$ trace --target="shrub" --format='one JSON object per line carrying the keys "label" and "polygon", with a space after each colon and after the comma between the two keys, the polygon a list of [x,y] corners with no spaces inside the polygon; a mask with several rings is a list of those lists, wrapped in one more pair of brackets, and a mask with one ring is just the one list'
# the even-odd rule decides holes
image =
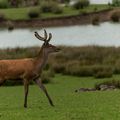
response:
{"label": "shrub", "polygon": [[81,67],[77,65],[72,67],[71,66],[71,70],[69,67],[69,72],[67,68],[66,72],[70,75],[79,76],[92,76],[93,74],[93,69],[92,71],[91,66],[83,66]]}
{"label": "shrub", "polygon": [[58,6],[57,6],[52,9],[52,13],[59,14],[63,13],[63,11],[62,7]]}
{"label": "shrub", "polygon": [[8,0],[11,7],[18,7],[22,4],[22,0]]}
{"label": "shrub", "polygon": [[120,65],[115,65],[114,68],[114,74],[120,74]]}
{"label": "shrub", "polygon": [[[23,85],[23,80],[19,79],[21,80],[6,80],[3,84],[3,86],[18,86]],[[30,83],[31,85],[34,84],[34,81],[31,80]]]}
{"label": "shrub", "polygon": [[29,18],[38,18],[40,14],[39,10],[37,9],[31,9],[28,13]]}
{"label": "shrub", "polygon": [[108,6],[111,6],[111,4],[112,3],[108,2]]}
{"label": "shrub", "polygon": [[54,77],[55,76],[55,72],[51,67],[48,71],[48,73],[50,77]]}
{"label": "shrub", "polygon": [[98,8],[96,6],[94,9],[94,12],[97,12]]}
{"label": "shrub", "polygon": [[23,85],[23,84],[22,80],[16,81],[18,82],[14,81],[7,80],[4,84],[3,82],[3,86],[16,86]]}
{"label": "shrub", "polygon": [[112,77],[113,74],[112,71],[100,71],[94,74],[95,79],[96,78],[107,78]]}
{"label": "shrub", "polygon": [[52,78],[53,76],[54,78],[54,72],[50,70],[46,71],[43,71],[41,76],[42,82],[46,84],[51,82]]}
{"label": "shrub", "polygon": [[0,21],[2,21],[6,20],[5,15],[2,13],[0,13]]}
{"label": "shrub", "polygon": [[100,20],[99,16],[94,16],[92,19],[92,24],[95,25],[99,25],[100,21]]}
{"label": "shrub", "polygon": [[70,0],[62,0],[59,2],[64,3],[65,3],[69,4]]}
{"label": "shrub", "polygon": [[14,25],[12,21],[7,21],[7,24],[8,30],[13,30],[14,29]]}
{"label": "shrub", "polygon": [[111,81],[106,81],[102,83],[95,84],[95,88],[98,90],[100,90],[100,86],[102,85],[113,86],[116,88],[120,89],[120,81],[116,80],[109,80]]}
{"label": "shrub", "polygon": [[42,2],[40,8],[43,13],[52,12],[52,10],[54,6],[53,7],[53,2]]}
{"label": "shrub", "polygon": [[57,14],[62,13],[63,12],[62,7],[59,6],[57,2],[49,1],[45,1],[47,2],[42,2],[40,8],[43,13],[51,12]]}
{"label": "shrub", "polygon": [[119,22],[120,18],[120,11],[118,10],[114,11],[111,15],[111,20],[114,22]]}
{"label": "shrub", "polygon": [[75,62],[68,62],[65,67],[65,70],[63,71],[61,71],[61,73],[69,75],[78,76],[94,76],[96,78],[101,78],[112,77],[113,73],[113,71],[112,67],[108,66],[102,66],[96,65],[92,65],[86,66],[88,65],[81,66],[79,62],[73,63]]}
{"label": "shrub", "polygon": [[72,61],[67,63],[66,62],[65,71],[64,69],[63,74],[65,74],[77,76],[92,76],[93,74],[93,70],[92,72],[91,66],[80,66],[80,62],[78,61]]}
{"label": "shrub", "polygon": [[120,74],[120,59],[117,59],[117,60],[114,66],[114,73],[116,74]]}
{"label": "shrub", "polygon": [[120,6],[120,1],[118,0],[112,0],[112,5],[115,6]]}
{"label": "shrub", "polygon": [[64,72],[63,71],[64,74],[73,75],[80,76],[80,67],[76,65],[67,64]]}
{"label": "shrub", "polygon": [[89,4],[89,0],[79,0],[72,6],[76,9],[83,9],[85,7],[89,6],[90,2]]}
{"label": "shrub", "polygon": [[87,15],[88,14],[86,10],[83,9],[82,11],[80,10],[79,14],[82,15]]}
{"label": "shrub", "polygon": [[65,64],[63,63],[56,63],[52,64],[52,69],[57,73],[64,73],[65,69]]}
{"label": "shrub", "polygon": [[113,73],[113,70],[111,66],[101,66],[97,65],[93,67],[94,74],[92,75],[96,78],[103,78],[112,77]]}
{"label": "shrub", "polygon": [[47,73],[44,72],[41,76],[42,82],[45,84],[50,83],[51,79],[47,74]]}
{"label": "shrub", "polygon": [[9,4],[7,0],[0,0],[0,8],[8,8],[9,6]]}

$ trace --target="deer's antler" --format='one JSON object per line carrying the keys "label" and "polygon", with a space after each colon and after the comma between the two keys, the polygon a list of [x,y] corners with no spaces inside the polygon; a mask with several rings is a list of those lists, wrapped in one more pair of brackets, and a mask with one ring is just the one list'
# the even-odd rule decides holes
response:
{"label": "deer's antler", "polygon": [[39,39],[39,40],[46,41],[47,39],[47,33],[45,29],[44,31],[44,37],[41,37],[36,31],[35,33],[35,37]]}
{"label": "deer's antler", "polygon": [[47,41],[48,42],[51,40],[52,36],[51,32],[50,34],[49,32],[49,37]]}
{"label": "deer's antler", "polygon": [[52,35],[53,34],[49,33],[49,38],[47,39],[48,36],[46,30],[44,30],[44,37],[41,37],[36,31],[35,33],[35,37],[39,39],[40,40],[49,42],[52,37]]}

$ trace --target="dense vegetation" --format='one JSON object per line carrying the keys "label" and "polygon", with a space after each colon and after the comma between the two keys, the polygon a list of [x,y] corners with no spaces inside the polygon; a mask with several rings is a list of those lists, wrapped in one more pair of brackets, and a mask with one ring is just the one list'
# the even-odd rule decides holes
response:
{"label": "dense vegetation", "polygon": [[76,9],[82,9],[90,5],[90,4],[89,0],[79,0],[72,6]]}
{"label": "dense vegetation", "polygon": [[120,0],[112,0],[112,5],[118,7],[116,6],[120,6]]}
{"label": "dense vegetation", "polygon": [[[81,47],[63,47],[61,46],[62,51],[56,54],[51,55],[49,58],[48,63],[45,69],[46,70],[50,70],[49,74],[51,73],[53,77],[54,75],[54,73],[61,73],[66,75],[81,76],[93,76],[96,78],[112,77],[113,74],[119,74],[120,72],[120,48],[110,47],[89,46]],[[37,54],[39,50],[39,47],[34,47],[30,48],[18,48],[12,49],[0,50],[0,59],[11,59],[20,58],[31,57],[35,57]]]}
{"label": "dense vegetation", "polygon": [[54,66],[52,66],[55,72],[64,74],[80,76],[94,76],[95,78],[110,77],[114,74],[119,74],[120,72],[119,66],[120,56],[119,57],[120,48],[110,47],[89,46],[85,46],[87,47],[75,47],[77,48],[71,47],[63,47],[62,50],[64,51],[54,57],[51,57],[54,59],[49,61],[50,65],[52,64]]}
{"label": "dense vegetation", "polygon": [[120,10],[114,10],[111,15],[111,20],[114,22],[119,22],[120,20]]}

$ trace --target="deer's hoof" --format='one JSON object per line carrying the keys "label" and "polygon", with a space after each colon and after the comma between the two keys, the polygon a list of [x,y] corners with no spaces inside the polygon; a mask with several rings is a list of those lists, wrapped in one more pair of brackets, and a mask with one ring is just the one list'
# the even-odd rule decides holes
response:
{"label": "deer's hoof", "polygon": [[52,101],[50,101],[50,104],[53,108],[54,106],[54,105]]}
{"label": "deer's hoof", "polygon": [[27,105],[24,105],[24,108],[27,108]]}

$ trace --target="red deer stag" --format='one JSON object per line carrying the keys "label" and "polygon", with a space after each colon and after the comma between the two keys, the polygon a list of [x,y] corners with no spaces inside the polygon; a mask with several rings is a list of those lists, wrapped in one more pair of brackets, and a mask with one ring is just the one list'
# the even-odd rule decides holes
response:
{"label": "red deer stag", "polygon": [[49,43],[52,37],[52,35],[53,34],[49,33],[49,38],[45,29],[44,32],[44,37],[41,37],[36,31],[34,36],[40,40],[44,41],[44,42],[38,55],[36,58],[27,58],[23,59],[9,60],[0,60],[0,85],[1,85],[7,80],[15,80],[17,81],[19,79],[23,81],[24,85],[25,92],[24,105],[25,109],[27,106],[27,99],[29,88],[29,84],[30,80],[36,81],[35,82],[43,91],[47,97],[49,101],[49,103],[53,106],[54,106],[52,101],[50,97],[47,92],[46,88],[45,87],[42,83],[40,76],[43,69],[46,64],[48,57],[49,54],[54,52],[58,52],[59,50],[60,49],[50,44]]}

